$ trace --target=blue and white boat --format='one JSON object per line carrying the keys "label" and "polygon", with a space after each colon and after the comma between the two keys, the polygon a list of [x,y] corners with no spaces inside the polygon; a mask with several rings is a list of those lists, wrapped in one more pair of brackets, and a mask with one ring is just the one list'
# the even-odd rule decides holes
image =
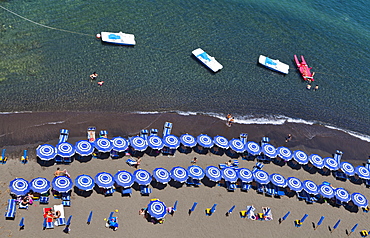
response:
{"label": "blue and white boat", "polygon": [[222,69],[224,67],[213,57],[212,57],[205,52],[200,48],[193,50],[192,53],[193,55],[210,69],[214,72],[216,72]]}
{"label": "blue and white boat", "polygon": [[289,72],[289,65],[286,64],[279,61],[280,60],[275,60],[262,55],[260,55],[259,58],[259,63],[266,67],[270,69],[284,74],[288,74]]}
{"label": "blue and white boat", "polygon": [[132,46],[136,44],[135,37],[133,34],[129,34],[121,32],[117,33],[107,32],[101,32],[100,37],[98,33],[97,37],[100,38],[103,42],[121,45],[130,45]]}

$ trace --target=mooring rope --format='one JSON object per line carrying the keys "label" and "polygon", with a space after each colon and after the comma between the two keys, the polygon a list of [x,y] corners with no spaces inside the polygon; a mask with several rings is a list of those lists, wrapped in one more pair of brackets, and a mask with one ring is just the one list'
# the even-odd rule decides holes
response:
{"label": "mooring rope", "polygon": [[34,24],[47,28],[54,30],[56,30],[70,33],[82,35],[89,36],[96,36],[94,35],[88,34],[72,31],[67,30],[53,27],[48,26],[31,20],[16,13],[0,5],[0,9],[1,8],[7,11],[12,14],[21,18]]}

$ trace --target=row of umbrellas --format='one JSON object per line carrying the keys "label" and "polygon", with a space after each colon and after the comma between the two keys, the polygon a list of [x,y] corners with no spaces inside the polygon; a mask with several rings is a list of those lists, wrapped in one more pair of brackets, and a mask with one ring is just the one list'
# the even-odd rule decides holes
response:
{"label": "row of umbrellas", "polygon": [[[231,183],[235,183],[239,180],[244,183],[256,182],[263,185],[270,184],[283,188],[287,187],[296,192],[300,192],[303,190],[310,194],[315,195],[319,194],[324,197],[329,199],[334,197],[343,202],[348,202],[352,200],[354,204],[360,207],[366,207],[368,204],[366,197],[359,193],[349,194],[344,188],[333,188],[326,184],[317,185],[312,181],[308,180],[302,181],[295,177],[286,178],[279,174],[275,173],[269,175],[265,170],[254,170],[253,172],[246,168],[240,168],[236,169],[229,167],[221,170],[214,166],[208,166],[205,170],[197,165],[191,165],[186,169],[179,166],[172,168],[170,172],[164,168],[157,168],[153,170],[153,174],[143,169],[136,170],[133,174],[127,171],[118,171],[114,176],[107,172],[102,172],[97,174],[94,179],[91,176],[84,174],[77,176],[75,180],[75,186],[80,189],[85,191],[92,190],[96,184],[99,187],[106,189],[112,188],[115,184],[122,187],[131,187],[135,181],[138,185],[149,185],[153,178],[160,183],[166,184],[172,179],[177,182],[184,183],[190,178],[200,180],[206,176],[212,181],[217,182],[223,179]],[[9,186],[12,193],[19,195],[25,195],[31,190],[38,193],[46,193],[50,188],[50,183],[47,179],[38,177],[29,182],[22,178],[17,178],[11,181]],[[52,184],[53,189],[59,192],[67,192],[71,190],[73,186],[73,182],[69,177],[63,176],[58,176],[53,179]]]}

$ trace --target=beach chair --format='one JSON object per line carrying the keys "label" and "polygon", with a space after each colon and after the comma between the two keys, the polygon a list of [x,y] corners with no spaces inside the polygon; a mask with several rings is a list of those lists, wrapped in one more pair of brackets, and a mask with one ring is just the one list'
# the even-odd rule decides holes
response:
{"label": "beach chair", "polygon": [[135,166],[137,163],[138,162],[130,158],[126,160],[126,163],[131,166]]}
{"label": "beach chair", "polygon": [[28,157],[27,152],[29,151],[25,150],[24,151],[23,156],[22,156],[20,161],[21,161],[22,164],[24,164],[28,163]]}
{"label": "beach chair", "polygon": [[150,131],[150,135],[158,135],[158,129],[151,129]]}
{"label": "beach chair", "polygon": [[152,191],[152,189],[150,188],[147,187],[149,186],[140,185],[140,192],[142,196],[149,196]]}
{"label": "beach chair", "polygon": [[5,157],[6,149],[2,149],[2,154],[0,158],[0,162],[1,164],[5,164],[7,160],[7,159],[6,155]]}
{"label": "beach chair", "polygon": [[63,159],[63,163],[68,164],[72,162],[72,157],[64,157]]}
{"label": "beach chair", "polygon": [[96,132],[96,127],[89,127],[87,131],[87,137],[89,142],[94,142],[96,138],[95,130]]}
{"label": "beach chair", "polygon": [[245,210],[243,210],[239,212],[240,218],[246,218],[247,216],[247,211]]}
{"label": "beach chair", "polygon": [[252,187],[250,183],[242,183],[241,190],[243,191],[247,191]]}
{"label": "beach chair", "polygon": [[121,192],[122,196],[130,196],[131,198],[132,190],[131,188],[123,188]]}
{"label": "beach chair", "polygon": [[101,130],[99,134],[99,137],[102,138],[108,138],[108,131],[105,130]]}
{"label": "beach chair", "polygon": [[16,200],[14,199],[8,199],[8,202],[6,210],[5,217],[7,219],[13,219],[15,218],[16,210]]}
{"label": "beach chair", "polygon": [[64,206],[62,205],[54,205],[54,212],[55,212],[59,211],[60,213],[60,214],[59,218],[56,218],[55,223],[54,221],[55,226],[61,226],[66,225],[66,223],[64,211]]}
{"label": "beach chair", "polygon": [[54,158],[54,161],[58,164],[64,163],[63,162],[64,160],[62,159],[64,158],[58,155]]}
{"label": "beach chair", "polygon": [[149,133],[147,129],[142,129],[140,132],[140,137],[141,137],[146,140],[147,140]]}
{"label": "beach chair", "polygon": [[360,231],[361,238],[362,237],[366,237],[370,234],[369,233],[367,230],[364,230]]}
{"label": "beach chair", "polygon": [[172,123],[170,122],[165,122],[163,132],[163,137],[167,136],[167,135],[171,134],[172,128]]}
{"label": "beach chair", "polygon": [[283,188],[281,188],[275,185],[275,190],[276,192],[275,197],[280,197],[286,195],[285,193],[285,189]]}
{"label": "beach chair", "polygon": [[273,184],[270,183],[266,185],[265,188],[265,194],[269,196],[274,196],[276,193],[275,188]]}
{"label": "beach chair", "polygon": [[44,229],[53,229],[54,227],[54,225],[53,218],[49,218],[47,217],[48,211],[52,209],[53,208],[43,208],[44,218],[43,225]]}
{"label": "beach chair", "polygon": [[66,142],[68,139],[69,134],[69,130],[65,129],[61,129],[60,132],[59,140],[58,143]]}
{"label": "beach chair", "polygon": [[115,190],[114,188],[109,188],[111,189],[105,189],[104,192],[104,196],[109,196],[114,195],[112,194],[116,191]]}
{"label": "beach chair", "polygon": [[259,193],[263,194],[265,191],[265,186],[259,183],[257,183],[256,186],[257,186],[256,189],[257,193]]}
{"label": "beach chair", "polygon": [[235,191],[236,187],[236,184],[234,183],[232,183],[228,181],[226,181],[226,186],[227,190],[231,192]]}

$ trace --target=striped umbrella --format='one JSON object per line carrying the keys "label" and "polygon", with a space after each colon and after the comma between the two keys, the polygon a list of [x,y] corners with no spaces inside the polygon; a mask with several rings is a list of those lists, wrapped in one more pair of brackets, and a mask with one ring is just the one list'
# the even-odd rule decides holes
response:
{"label": "striped umbrella", "polygon": [[63,142],[56,145],[57,155],[61,156],[62,157],[72,157],[75,153],[75,149],[73,145],[67,142]]}
{"label": "striped umbrella", "polygon": [[336,198],[342,202],[349,202],[351,199],[351,197],[349,193],[343,188],[337,188],[334,190],[335,196]]}
{"label": "striped umbrella", "polygon": [[368,205],[368,201],[365,196],[360,193],[353,193],[351,196],[351,198],[354,204],[359,207],[367,207]]}
{"label": "striped umbrella", "polygon": [[114,180],[117,185],[125,188],[127,187],[131,187],[134,182],[134,177],[130,172],[126,171],[118,171],[114,176]]}
{"label": "striped umbrella", "polygon": [[289,177],[288,179],[287,177],[287,184],[290,189],[296,192],[300,192],[303,188],[302,183],[298,178],[293,177]]}
{"label": "striped umbrella", "polygon": [[347,162],[341,162],[340,164],[340,168],[343,172],[344,173],[349,176],[351,176],[355,175],[355,169],[354,167],[351,163]]}
{"label": "striped umbrella", "polygon": [[29,183],[28,181],[22,178],[17,178],[13,180],[11,180],[9,185],[10,191],[13,195],[14,194],[18,196],[22,196],[25,195],[29,192],[30,188]]}
{"label": "striped umbrella", "polygon": [[316,168],[321,169],[324,167],[324,160],[320,156],[316,154],[313,154],[309,156],[309,162],[316,167]]}
{"label": "striped umbrella", "polygon": [[95,183],[94,179],[90,176],[85,174],[81,174],[75,178],[75,186],[80,189],[86,191],[92,190],[94,188],[95,184]]}
{"label": "striped umbrella", "polygon": [[200,180],[204,178],[205,174],[204,170],[199,166],[195,165],[190,165],[192,166],[189,166],[187,170],[188,170],[189,177],[193,178],[194,179]]}
{"label": "striped umbrella", "polygon": [[266,172],[262,170],[256,170],[253,172],[254,180],[257,182],[261,184],[266,184],[270,182],[269,174]]}
{"label": "striped umbrella", "polygon": [[159,136],[155,135],[150,135],[147,140],[149,147],[150,147],[155,150],[159,150],[163,148],[164,146],[164,145],[161,138]]}
{"label": "striped umbrella", "polygon": [[322,184],[318,186],[319,192],[319,194],[326,198],[327,198],[331,199],[330,198],[334,197],[334,191],[332,187],[328,185]]}
{"label": "striped umbrella", "polygon": [[270,158],[275,158],[277,156],[277,152],[275,147],[270,144],[266,144],[268,143],[262,145],[262,152],[267,156]]}
{"label": "striped umbrella", "polygon": [[288,161],[292,159],[293,155],[290,149],[289,149],[285,147],[278,147],[277,149],[277,153],[280,158],[286,161]]}
{"label": "striped umbrella", "polygon": [[100,138],[99,138],[95,140],[95,144],[94,144],[96,149],[100,152],[104,153],[109,152],[112,150],[113,146],[110,141],[109,139],[102,137]]}
{"label": "striped umbrella", "polygon": [[57,154],[56,149],[54,146],[47,144],[43,144],[45,145],[39,145],[36,149],[36,153],[38,157],[42,160],[46,160],[46,161],[54,159]]}
{"label": "striped umbrella", "polygon": [[177,149],[180,145],[180,141],[176,136],[172,135],[168,135],[164,137],[162,141],[163,141],[164,145],[170,149]]}
{"label": "striped umbrella", "polygon": [[355,172],[360,178],[365,179],[370,179],[370,174],[369,170],[365,167],[363,166],[358,166],[355,168]]}
{"label": "striped umbrella", "polygon": [[141,169],[134,171],[133,176],[134,174],[134,180],[137,184],[142,185],[149,185],[152,179],[151,177],[152,177],[150,173],[148,171]]}
{"label": "striped umbrella", "polygon": [[232,183],[236,183],[236,182],[238,178],[238,177],[234,169],[232,168],[226,168],[222,170],[222,177],[226,180],[224,181],[228,181]]}
{"label": "striped umbrella", "polygon": [[252,141],[248,141],[246,145],[246,149],[248,152],[250,154],[254,156],[259,155],[261,153],[261,149],[259,145],[256,142]]}
{"label": "striped umbrella", "polygon": [[188,134],[184,134],[180,136],[180,141],[184,146],[188,147],[192,147],[196,146],[197,142],[194,136]]}
{"label": "striped umbrella", "polygon": [[231,140],[230,139],[229,145],[231,149],[238,153],[242,153],[246,150],[245,145],[240,139],[235,139],[235,138]]}
{"label": "striped umbrella", "polygon": [[203,134],[202,134],[197,137],[197,143],[201,146],[205,148],[211,148],[214,144],[212,138],[210,136]]}
{"label": "striped umbrella", "polygon": [[309,180],[306,180],[302,182],[303,189],[308,193],[311,194],[315,195],[319,193],[318,188],[318,186],[313,181]]}
{"label": "striped umbrella", "polygon": [[57,191],[58,192],[63,193],[67,192],[71,190],[73,186],[73,182],[72,181],[69,177],[65,176],[57,176],[59,177],[54,177],[54,179],[52,181],[52,185],[53,189]]}
{"label": "striped umbrella", "polygon": [[252,172],[249,169],[245,168],[240,168],[237,172],[238,177],[242,182],[247,183],[252,182],[254,177],[253,176]]}
{"label": "striped umbrella", "polygon": [[216,182],[220,181],[222,177],[221,172],[217,167],[213,166],[208,166],[205,171],[206,175],[209,179],[210,180]]}
{"label": "striped umbrella", "polygon": [[95,182],[97,186],[101,188],[108,189],[112,188],[114,185],[114,178],[110,173],[106,172],[99,172],[95,177]]}
{"label": "striped umbrella", "polygon": [[325,159],[324,157],[324,166],[330,170],[335,170],[339,169],[339,163],[335,159],[330,157],[326,157]]}
{"label": "striped umbrella", "polygon": [[296,163],[303,164],[307,164],[308,162],[308,157],[306,153],[301,150],[298,150],[294,151],[293,155],[294,159],[298,162]]}
{"label": "striped umbrella", "polygon": [[185,182],[188,178],[189,176],[188,172],[185,168],[178,166],[173,168],[172,168],[170,172],[170,175],[172,179],[181,183]]}
{"label": "striped umbrella", "polygon": [[286,179],[281,175],[276,173],[274,173],[269,176],[270,178],[271,183],[279,187],[286,187],[287,183]]}
{"label": "striped umbrella", "polygon": [[38,193],[42,194],[48,192],[48,189],[49,191],[51,185],[49,181],[45,178],[38,177],[38,178],[33,178],[29,184],[30,188],[34,193]]}
{"label": "striped umbrella", "polygon": [[144,138],[137,136],[135,136],[130,138],[130,144],[134,150],[139,151],[144,151],[146,150],[148,146],[147,142]]}
{"label": "striped umbrella", "polygon": [[167,208],[165,204],[162,201],[158,200],[152,200],[148,205],[147,212],[148,210],[149,215],[155,218],[156,219],[160,219],[164,218],[167,212]]}
{"label": "striped umbrella", "polygon": [[213,141],[215,145],[219,147],[224,149],[228,149],[229,147],[229,142],[225,137],[221,136],[217,135],[219,136],[214,137]]}
{"label": "striped umbrella", "polygon": [[94,148],[92,144],[86,140],[81,140],[77,142],[76,141],[75,147],[76,153],[80,155],[81,156],[88,156],[92,154],[94,152]]}
{"label": "striped umbrella", "polygon": [[156,181],[161,183],[164,184],[168,183],[171,179],[170,174],[166,169],[162,168],[157,168],[153,170],[153,176]]}
{"label": "striped umbrella", "polygon": [[128,149],[129,143],[125,138],[120,137],[116,137],[111,140],[112,148],[114,151],[121,152],[126,151]]}

